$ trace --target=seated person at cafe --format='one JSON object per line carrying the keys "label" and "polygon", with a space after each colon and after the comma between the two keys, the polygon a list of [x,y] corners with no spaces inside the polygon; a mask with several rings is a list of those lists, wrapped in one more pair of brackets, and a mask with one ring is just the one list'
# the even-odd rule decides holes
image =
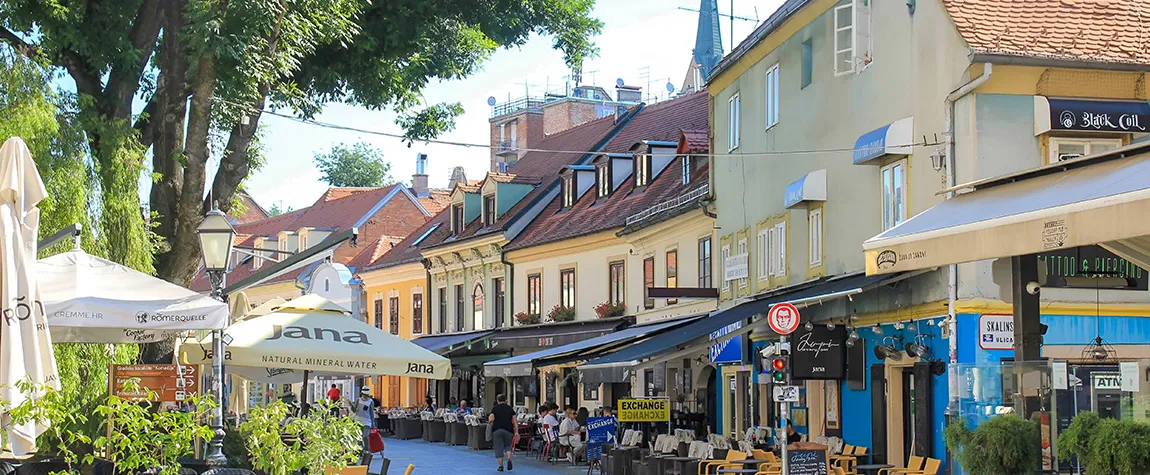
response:
{"label": "seated person at cafe", "polygon": [[457,415],[472,415],[472,410],[465,399],[464,400],[460,400],[458,409],[454,411]]}
{"label": "seated person at cafe", "polygon": [[582,457],[585,444],[582,439],[583,428],[579,423],[577,419],[577,414],[573,407],[566,410],[566,416],[559,427],[559,437],[560,445],[569,448],[568,455],[569,460],[574,463]]}
{"label": "seated person at cafe", "polygon": [[[787,438],[786,444],[788,445],[802,441],[802,434],[797,432],[791,422],[788,418],[786,426]],[[775,450],[777,448],[772,445],[771,450]]]}
{"label": "seated person at cafe", "polygon": [[559,426],[560,422],[557,416],[557,406],[546,406],[547,412],[542,419],[541,423],[550,426],[553,434],[556,434]]}

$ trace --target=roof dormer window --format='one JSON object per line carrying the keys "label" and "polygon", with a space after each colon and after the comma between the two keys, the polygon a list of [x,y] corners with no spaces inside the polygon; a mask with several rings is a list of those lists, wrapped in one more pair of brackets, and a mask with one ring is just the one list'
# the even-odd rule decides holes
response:
{"label": "roof dormer window", "polygon": [[635,172],[634,171],[635,188],[645,187],[650,183],[651,161],[650,156],[645,154],[636,154],[634,158],[635,162],[634,166]]}
{"label": "roof dormer window", "polygon": [[464,221],[464,210],[462,204],[452,205],[451,211],[452,233],[455,235],[459,235],[463,231]]}
{"label": "roof dormer window", "polygon": [[568,209],[572,207],[577,200],[577,192],[574,172],[562,177],[562,190],[563,208]]}
{"label": "roof dormer window", "polygon": [[612,182],[610,168],[610,160],[598,166],[596,171],[597,200],[609,196],[612,190]]}
{"label": "roof dormer window", "polygon": [[483,207],[484,225],[489,226],[495,223],[496,219],[496,204],[495,195],[492,194],[484,196],[483,201]]}

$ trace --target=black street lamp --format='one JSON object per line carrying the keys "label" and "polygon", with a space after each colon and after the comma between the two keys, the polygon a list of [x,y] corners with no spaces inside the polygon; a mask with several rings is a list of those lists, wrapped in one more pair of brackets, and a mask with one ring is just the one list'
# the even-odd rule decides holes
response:
{"label": "black street lamp", "polygon": [[[207,214],[197,230],[205,267],[211,286],[211,296],[226,303],[226,297],[223,293],[236,233],[225,213],[219,210],[217,205]],[[222,450],[223,440],[225,436],[223,407],[224,349],[224,330],[214,330],[213,335],[213,354],[212,363],[213,369],[212,388],[217,404],[213,412],[213,428],[215,432],[207,458],[207,463],[212,466],[224,466],[228,462]]]}

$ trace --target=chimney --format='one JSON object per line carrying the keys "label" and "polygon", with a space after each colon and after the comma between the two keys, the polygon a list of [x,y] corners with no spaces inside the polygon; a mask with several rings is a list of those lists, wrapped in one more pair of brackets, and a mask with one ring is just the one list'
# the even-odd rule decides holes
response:
{"label": "chimney", "polygon": [[618,102],[624,102],[637,103],[642,102],[642,88],[637,86],[620,85],[616,87],[616,96]]}
{"label": "chimney", "polygon": [[416,171],[412,178],[412,190],[417,197],[422,198],[426,198],[430,196],[428,180],[428,176],[426,172],[428,156],[423,153],[417,153],[416,160]]}

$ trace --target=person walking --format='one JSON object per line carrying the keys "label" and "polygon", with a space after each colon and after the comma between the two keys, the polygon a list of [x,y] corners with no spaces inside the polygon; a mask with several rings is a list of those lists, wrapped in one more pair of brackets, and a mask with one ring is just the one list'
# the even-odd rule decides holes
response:
{"label": "person walking", "polygon": [[491,411],[488,418],[492,430],[491,434],[496,458],[499,464],[497,471],[504,472],[504,458],[506,458],[506,467],[509,472],[513,469],[512,457],[513,445],[513,439],[516,428],[515,419],[515,412],[507,403],[507,396],[499,393],[496,397],[496,402]]}
{"label": "person walking", "polygon": [[338,417],[340,406],[342,393],[336,384],[332,384],[330,389],[327,392],[327,397],[331,405],[330,412],[333,417]]}
{"label": "person walking", "polygon": [[371,456],[370,447],[370,436],[371,432],[375,427],[375,405],[371,395],[370,388],[365,386],[361,390],[360,397],[352,405],[352,414],[356,421],[361,425],[362,433],[362,445],[363,449],[361,459],[361,465],[367,465],[370,461]]}

